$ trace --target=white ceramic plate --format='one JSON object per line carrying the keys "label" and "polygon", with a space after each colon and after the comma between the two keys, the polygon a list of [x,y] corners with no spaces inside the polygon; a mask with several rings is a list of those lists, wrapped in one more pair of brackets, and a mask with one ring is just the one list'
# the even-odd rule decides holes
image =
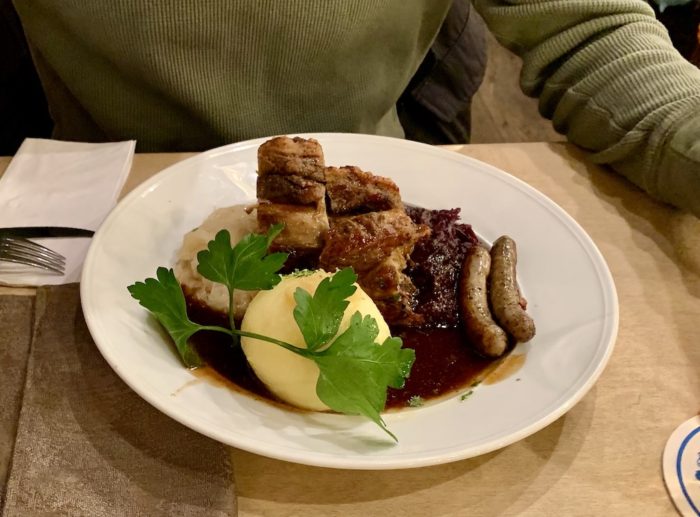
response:
{"label": "white ceramic plate", "polygon": [[408,468],[442,463],[479,455],[505,446],[534,433],[564,414],[590,389],[603,370],[613,348],[618,326],[618,305],[613,281],[600,252],[579,225],[552,201],[524,183],[495,168],[453,152],[407,141],[366,135],[310,134],[322,143],[327,165],[353,165],[395,179],[405,201],[430,208],[461,207],[463,221],[471,223],[480,236],[490,242],[502,234],[510,234],[519,244],[519,278],[529,302],[529,311],[537,323],[537,337],[519,350],[528,356],[518,373],[496,384],[479,386],[465,402],[457,396],[430,406],[387,414],[384,420],[400,442],[395,445],[377,426],[359,417],[291,412],[207,382],[192,382],[194,376],[183,367],[157,324],[127,293],[127,285],[154,275],[158,265],[172,265],[184,234],[199,224],[214,208],[249,202],[255,198],[256,152],[263,139],[235,144],[205,152],[166,169],[137,188],[116,207],[95,236],[84,266],[81,289],[83,309],[91,334],[104,357],[123,380],[152,405],[192,429],[227,444],[270,457],[317,466],[364,469]]}

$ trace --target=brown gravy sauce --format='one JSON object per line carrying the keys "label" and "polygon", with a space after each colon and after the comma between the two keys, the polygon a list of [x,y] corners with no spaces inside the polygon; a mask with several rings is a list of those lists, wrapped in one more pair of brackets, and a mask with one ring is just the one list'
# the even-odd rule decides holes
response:
{"label": "brown gravy sauce", "polygon": [[430,328],[426,329],[392,329],[392,334],[402,338],[404,347],[413,349],[416,353],[416,358],[410,375],[403,389],[388,389],[386,409],[396,409],[408,406],[413,397],[418,397],[425,402],[461,391],[466,391],[473,385],[483,380],[498,362],[480,357],[472,351],[460,329],[456,328]]}
{"label": "brown gravy sauce", "polygon": [[484,379],[484,384],[489,385],[500,382],[512,376],[520,370],[525,363],[526,355],[524,354],[510,354],[500,361],[500,364],[489,374]]}
{"label": "brown gravy sauce", "polygon": [[[427,402],[468,390],[474,385],[483,381],[490,384],[503,380],[517,371],[524,363],[525,355],[511,355],[495,360],[482,358],[473,352],[459,328],[425,328],[392,329],[392,335],[401,337],[405,348],[410,348],[416,351],[416,359],[410,375],[403,389],[388,388],[386,410],[395,410],[409,406],[413,397],[420,397],[420,401]],[[277,399],[256,376],[249,365],[240,347],[234,347],[229,336],[218,332],[203,331],[194,335],[191,341],[208,367],[192,371],[198,378],[219,386],[224,386],[285,408],[301,411]],[[203,324],[227,326],[227,320],[222,314],[211,311],[204,306],[188,298],[188,314],[193,321]],[[187,383],[172,394],[174,395],[191,384]]]}

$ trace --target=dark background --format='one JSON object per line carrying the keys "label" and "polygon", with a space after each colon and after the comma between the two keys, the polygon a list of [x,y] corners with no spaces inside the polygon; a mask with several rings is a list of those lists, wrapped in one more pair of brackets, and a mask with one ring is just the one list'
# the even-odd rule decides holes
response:
{"label": "dark background", "polygon": [[10,0],[0,0],[0,155],[13,155],[25,137],[48,137],[51,133],[52,124],[42,88],[33,65],[20,23]]}

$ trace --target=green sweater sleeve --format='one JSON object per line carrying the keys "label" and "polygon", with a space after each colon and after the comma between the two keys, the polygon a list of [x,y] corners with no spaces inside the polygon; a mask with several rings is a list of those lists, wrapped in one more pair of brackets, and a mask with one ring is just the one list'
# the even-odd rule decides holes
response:
{"label": "green sweater sleeve", "polygon": [[571,141],[592,152],[592,161],[609,165],[655,197],[700,215],[700,70],[685,60],[673,47],[664,28],[655,18],[652,9],[642,0],[474,0],[475,5],[498,40],[522,57],[521,87],[526,94],[539,97],[540,112],[553,121],[555,128]]}

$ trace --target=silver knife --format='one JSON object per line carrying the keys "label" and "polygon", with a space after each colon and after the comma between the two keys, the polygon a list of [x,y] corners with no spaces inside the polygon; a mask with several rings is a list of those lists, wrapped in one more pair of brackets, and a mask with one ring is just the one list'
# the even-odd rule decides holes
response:
{"label": "silver knife", "polygon": [[53,226],[49,226],[39,227],[33,226],[31,227],[20,227],[0,228],[0,234],[10,235],[18,237],[29,238],[58,237],[92,237],[95,231],[83,229],[67,227]]}

